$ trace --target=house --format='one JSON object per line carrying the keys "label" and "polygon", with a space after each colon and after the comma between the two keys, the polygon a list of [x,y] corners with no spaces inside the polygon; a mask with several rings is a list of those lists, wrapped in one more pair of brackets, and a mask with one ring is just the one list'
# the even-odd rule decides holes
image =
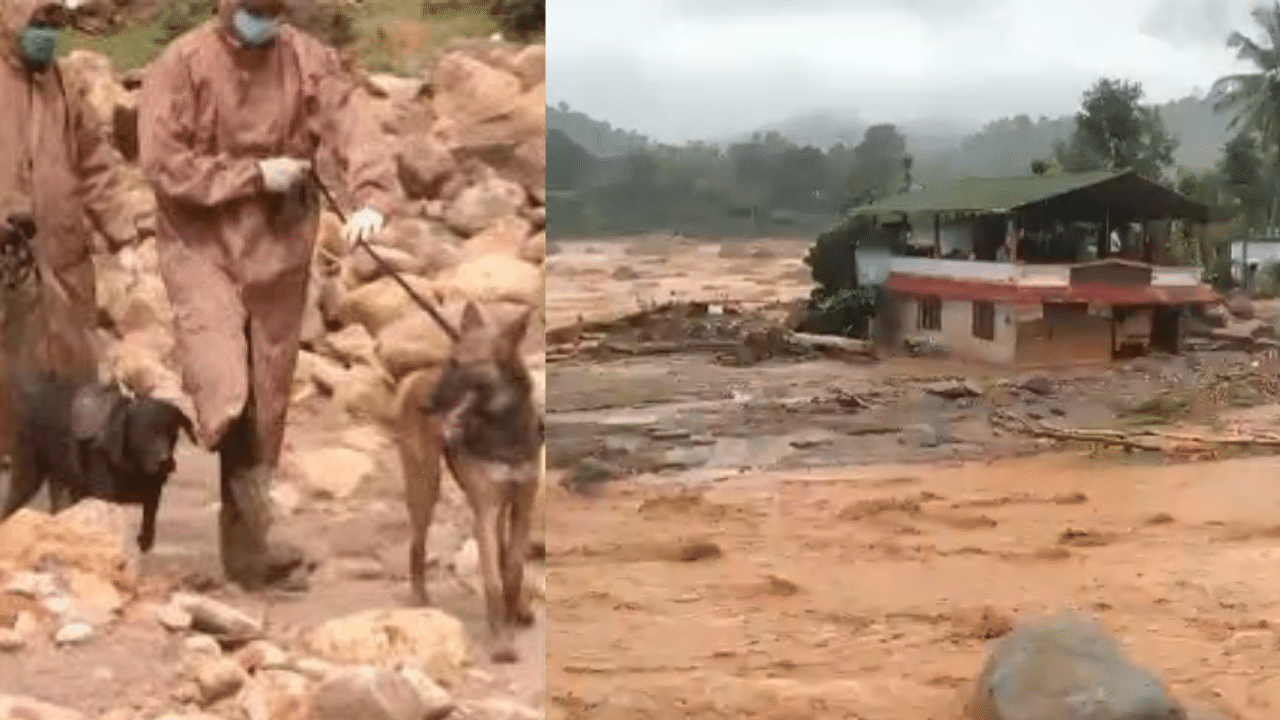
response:
{"label": "house", "polygon": [[1250,292],[1257,292],[1258,271],[1280,264],[1280,236],[1273,231],[1265,234],[1258,234],[1232,241],[1230,245],[1231,269],[1233,279]]}
{"label": "house", "polygon": [[881,236],[891,238],[882,286],[885,291],[873,332],[878,342],[898,348],[907,342],[926,342],[947,349],[956,356],[1009,365],[1104,361],[1154,350],[1175,353],[1181,351],[1185,309],[1218,300],[1199,267],[1172,264],[1167,247],[1171,239],[1182,241],[1210,220],[1212,209],[1131,171],[1101,171],[1077,174],[992,179],[970,178],[888,198],[855,210],[853,215],[872,218]]}

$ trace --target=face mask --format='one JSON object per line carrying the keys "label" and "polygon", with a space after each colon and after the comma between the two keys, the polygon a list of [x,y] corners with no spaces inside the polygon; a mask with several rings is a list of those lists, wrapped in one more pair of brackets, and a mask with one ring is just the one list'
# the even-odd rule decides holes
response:
{"label": "face mask", "polygon": [[260,47],[270,44],[275,38],[279,30],[278,20],[259,18],[242,8],[237,10],[233,17],[233,26],[238,36],[244,44],[253,47]]}
{"label": "face mask", "polygon": [[21,31],[19,38],[19,47],[22,57],[31,68],[39,70],[46,68],[52,63],[56,56],[58,39],[58,33],[57,29],[28,26]]}

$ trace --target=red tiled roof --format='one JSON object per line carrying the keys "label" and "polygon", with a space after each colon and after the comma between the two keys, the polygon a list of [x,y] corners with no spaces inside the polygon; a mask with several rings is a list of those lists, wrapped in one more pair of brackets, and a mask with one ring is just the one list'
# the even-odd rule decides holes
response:
{"label": "red tiled roof", "polygon": [[1016,285],[1012,283],[944,278],[892,272],[883,284],[887,290],[916,295],[933,295],[948,299],[988,300],[994,302],[1018,304],[1029,304],[1047,302],[1082,302],[1119,305],[1147,305],[1212,303],[1220,300],[1217,294],[1209,285],[1200,284],[1192,286],[1120,286],[1100,284],[1078,284],[1067,286],[1040,286]]}

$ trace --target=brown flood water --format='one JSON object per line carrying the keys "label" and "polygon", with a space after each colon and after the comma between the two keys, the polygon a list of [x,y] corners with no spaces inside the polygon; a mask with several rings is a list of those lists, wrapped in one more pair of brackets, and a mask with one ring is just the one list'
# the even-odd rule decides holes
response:
{"label": "brown flood water", "polygon": [[1163,465],[1122,465],[1067,454],[955,466],[891,466],[749,475],[713,484],[617,483],[595,500],[553,489],[548,504],[548,681],[551,719],[891,717],[906,720],[958,717],[959,700],[982,663],[985,643],[1004,622],[1070,605],[1093,613],[1121,639],[1135,659],[1160,673],[1179,696],[1241,718],[1274,719],[1280,705],[1280,457]]}

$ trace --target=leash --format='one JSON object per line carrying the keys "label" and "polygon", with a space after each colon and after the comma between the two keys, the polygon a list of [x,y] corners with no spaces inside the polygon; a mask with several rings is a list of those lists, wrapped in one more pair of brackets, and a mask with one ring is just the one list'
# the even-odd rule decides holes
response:
{"label": "leash", "polygon": [[[357,238],[355,244],[363,248],[373,259],[383,272],[391,277],[410,297],[414,302],[434,320],[451,341],[458,342],[459,333],[434,305],[420,296],[385,259],[378,254],[364,238]],[[343,224],[347,223],[348,219],[313,166],[310,172],[311,176],[322,195]]]}

